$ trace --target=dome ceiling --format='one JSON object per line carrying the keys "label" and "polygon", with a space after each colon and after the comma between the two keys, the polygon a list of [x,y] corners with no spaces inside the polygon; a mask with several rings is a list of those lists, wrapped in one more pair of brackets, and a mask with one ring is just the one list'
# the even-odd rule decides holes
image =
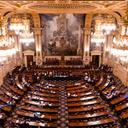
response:
{"label": "dome ceiling", "polygon": [[2,12],[4,13],[8,11],[26,12],[35,13],[102,13],[110,13],[117,12],[123,14],[125,9],[126,9],[126,1],[105,1],[107,0],[102,1],[98,1],[92,0],[94,1],[82,0],[32,0],[34,1],[28,0],[24,1],[20,0],[16,1],[11,0],[9,1],[3,0],[5,1],[0,1],[0,8]]}

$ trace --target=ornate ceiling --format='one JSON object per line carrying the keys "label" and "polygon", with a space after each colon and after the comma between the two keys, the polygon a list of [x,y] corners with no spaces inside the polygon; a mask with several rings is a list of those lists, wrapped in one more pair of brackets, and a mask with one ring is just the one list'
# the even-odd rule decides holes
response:
{"label": "ornate ceiling", "polygon": [[0,9],[1,13],[4,13],[12,11],[21,12],[38,13],[107,13],[118,13],[123,14],[125,9],[126,9],[126,1],[111,1],[103,0],[105,1],[100,1],[92,0],[94,1],[86,0],[32,0],[25,0],[27,1],[19,0],[16,1],[12,0],[3,0],[5,1],[0,1]]}

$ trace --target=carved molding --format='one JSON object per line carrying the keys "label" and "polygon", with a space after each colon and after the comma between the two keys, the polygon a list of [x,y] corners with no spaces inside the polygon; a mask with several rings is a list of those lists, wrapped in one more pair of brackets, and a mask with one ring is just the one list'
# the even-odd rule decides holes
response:
{"label": "carved molding", "polygon": [[[52,13],[58,13],[56,12],[58,11],[62,13],[68,13],[68,10],[70,10],[70,14],[72,9],[72,13],[80,13],[81,10],[81,13],[92,13],[90,12],[97,13],[112,13],[119,12],[120,14],[124,14],[126,6],[126,1],[105,1],[107,0],[102,1],[98,1],[94,0],[90,1],[80,0],[23,0],[13,1],[3,0],[5,1],[0,1],[0,12],[4,13],[8,11],[10,11],[15,12],[13,11],[20,12],[38,13],[43,13],[47,12]],[[57,11],[55,10],[57,9]]]}

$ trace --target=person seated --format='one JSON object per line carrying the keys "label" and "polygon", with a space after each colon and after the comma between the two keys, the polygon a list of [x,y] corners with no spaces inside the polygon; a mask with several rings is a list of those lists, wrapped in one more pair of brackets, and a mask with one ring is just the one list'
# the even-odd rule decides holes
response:
{"label": "person seated", "polygon": [[35,112],[34,114],[34,118],[35,120],[39,120],[41,115],[41,113],[39,112]]}
{"label": "person seated", "polygon": [[20,124],[20,128],[30,128],[30,126],[28,122],[24,119],[24,121]]}

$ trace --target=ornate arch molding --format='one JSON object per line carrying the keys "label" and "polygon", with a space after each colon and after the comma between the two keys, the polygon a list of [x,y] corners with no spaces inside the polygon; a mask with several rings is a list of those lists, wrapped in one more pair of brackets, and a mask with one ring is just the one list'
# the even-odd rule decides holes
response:
{"label": "ornate arch molding", "polygon": [[114,16],[112,17],[115,17],[118,24],[121,22],[122,15],[119,13],[119,14],[116,12],[110,13]]}

